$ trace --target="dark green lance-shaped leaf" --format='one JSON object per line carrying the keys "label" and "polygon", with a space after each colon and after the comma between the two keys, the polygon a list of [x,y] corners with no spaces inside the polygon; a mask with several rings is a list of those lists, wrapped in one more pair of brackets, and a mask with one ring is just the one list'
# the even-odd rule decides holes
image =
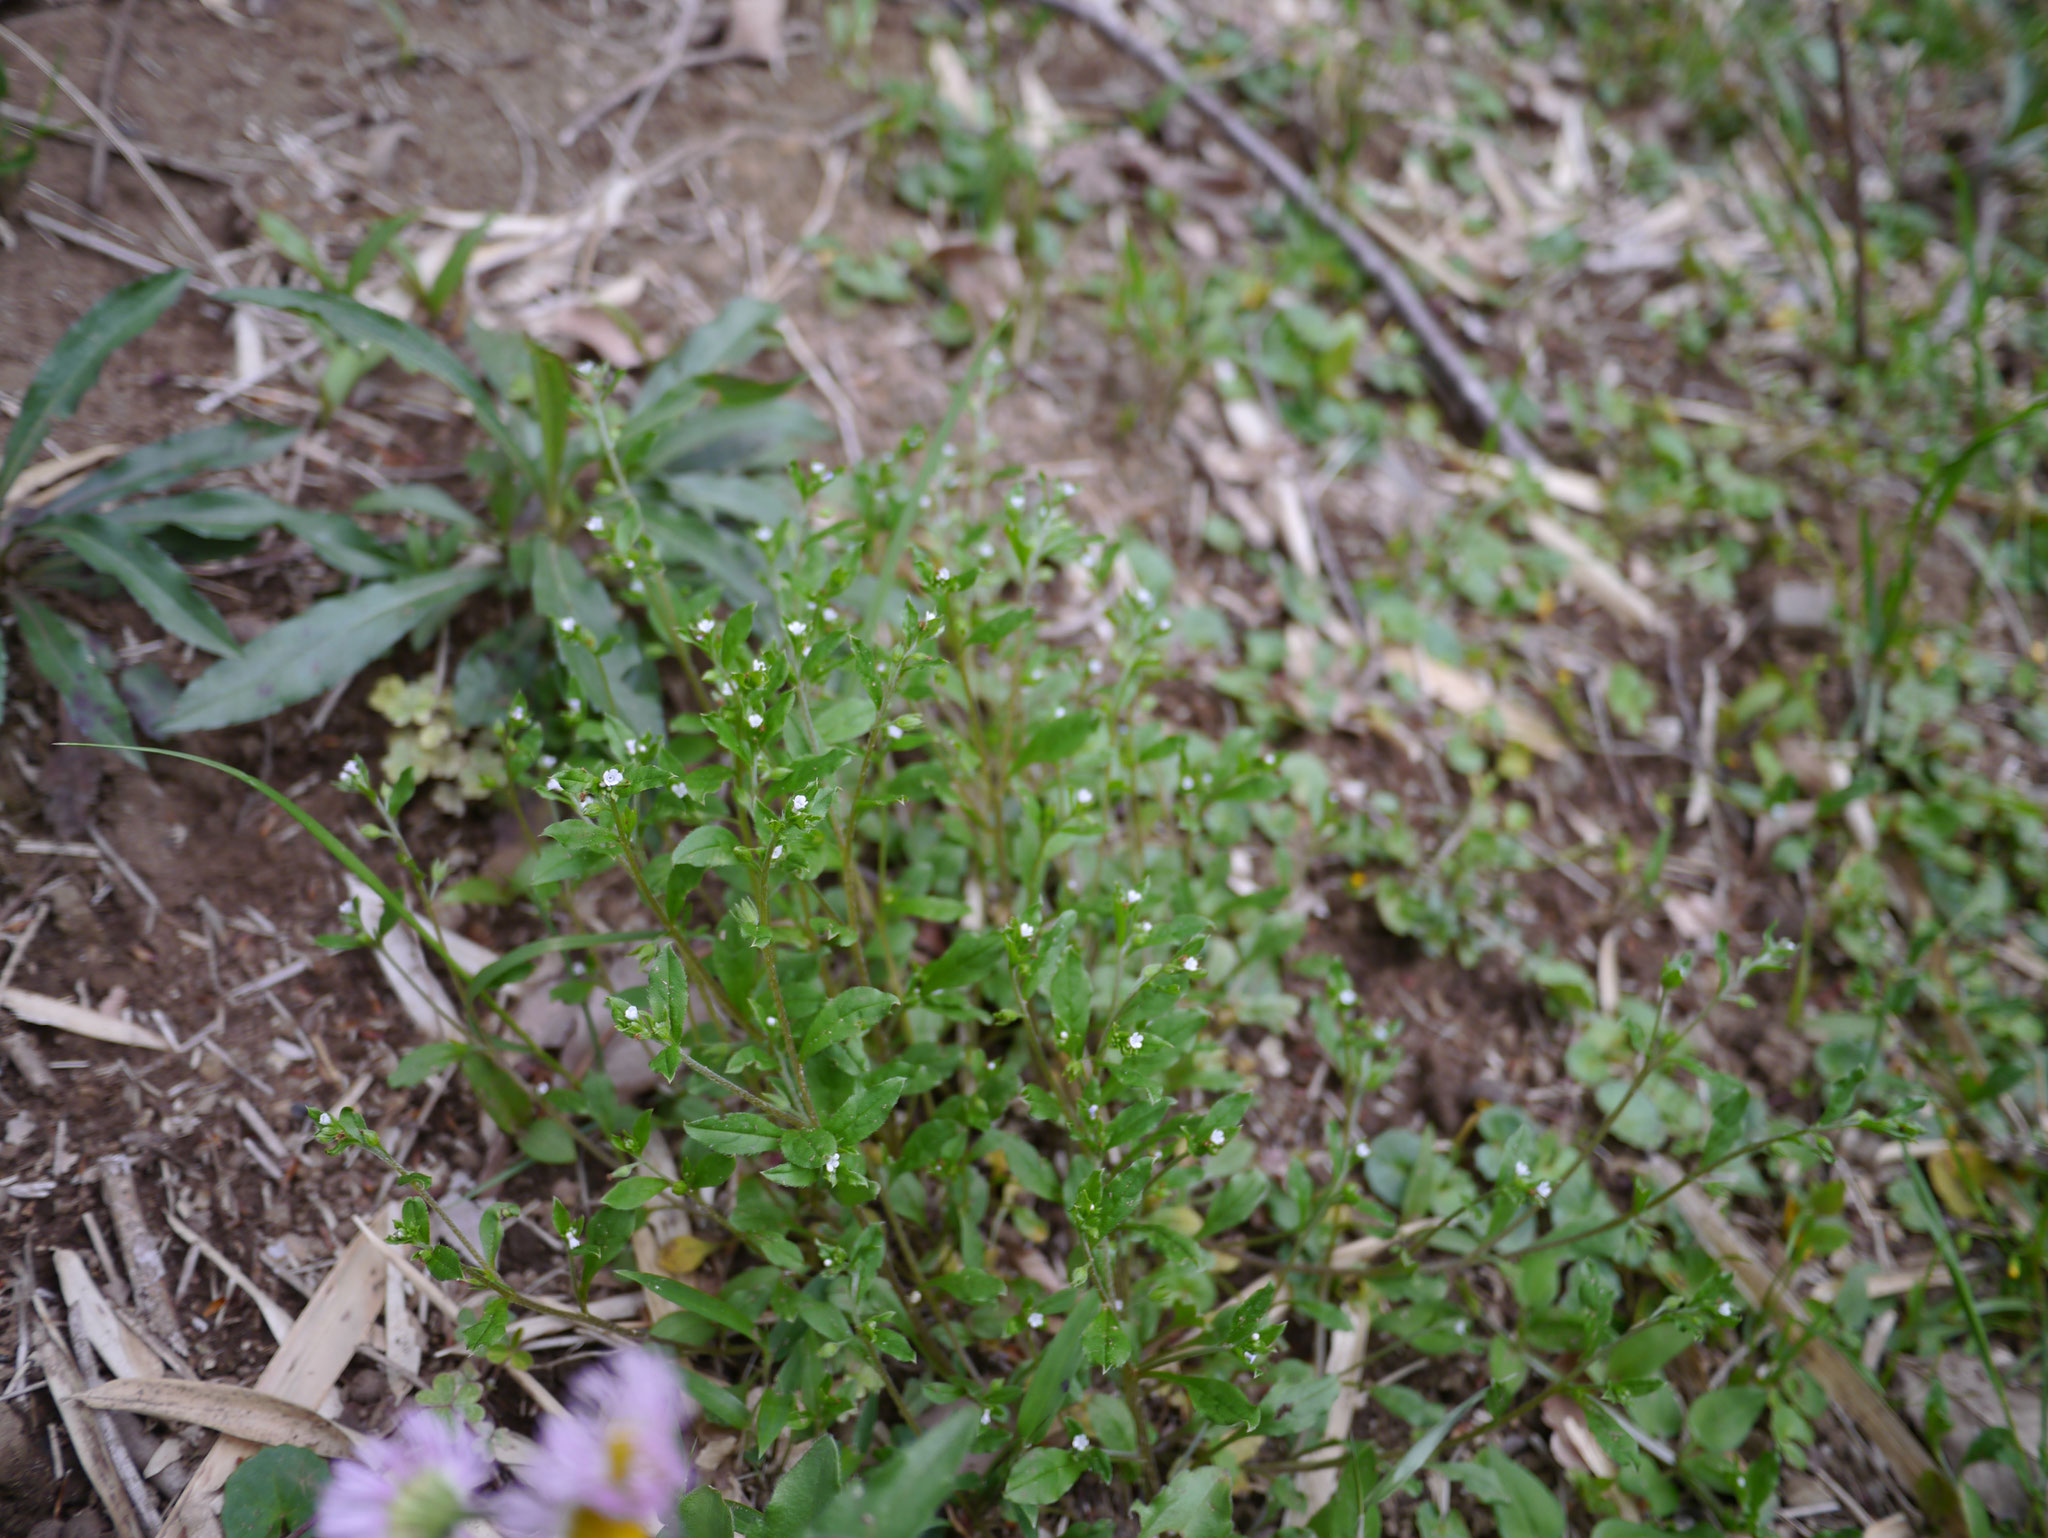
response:
{"label": "dark green lance-shaped leaf", "polygon": [[1405,1482],[1419,1472],[1456,1427],[1484,1397],[1486,1390],[1481,1389],[1470,1396],[1416,1440],[1396,1465],[1380,1478],[1362,1504],[1365,1509],[1376,1507]]}
{"label": "dark green lance-shaped leaf", "polygon": [[662,477],[662,485],[680,505],[702,513],[736,519],[758,525],[776,526],[797,514],[801,505],[789,480],[751,476],[681,472]]}
{"label": "dark green lance-shaped leaf", "polygon": [[782,399],[694,411],[668,426],[649,450],[646,464],[654,472],[728,473],[777,467],[795,456],[801,444],[828,436],[824,423],[806,406],[796,400]]}
{"label": "dark green lance-shaped leaf", "polygon": [[30,383],[0,459],[0,495],[6,491],[32,459],[51,425],[71,413],[113,352],[145,330],[177,299],[190,275],[181,270],[157,274],[117,288],[91,308],[63,336]]}
{"label": "dark green lance-shaped leaf", "polygon": [[45,522],[40,527],[88,565],[114,578],[144,610],[174,637],[217,656],[233,656],[241,650],[220,615],[194,592],[180,567],[154,545],[105,520],[85,513]]}
{"label": "dark green lance-shaped leaf", "polygon": [[1018,765],[1061,762],[1076,753],[1092,734],[1099,721],[1092,712],[1077,711],[1044,722],[1031,732],[1020,749],[1016,761]]}
{"label": "dark green lance-shaped leaf", "polygon": [[663,1275],[620,1269],[616,1274],[625,1280],[645,1288],[676,1307],[708,1320],[723,1328],[751,1337],[758,1335],[756,1323],[732,1303],[679,1280]]}
{"label": "dark green lance-shaped leaf", "polygon": [[[11,603],[31,666],[56,690],[77,730],[92,742],[130,750],[135,745],[130,716],[105,668],[96,660],[87,636],[56,613],[25,595],[17,594]],[[131,752],[124,755],[139,766],[140,760]]]}
{"label": "dark green lance-shaped leaf", "polygon": [[1197,1412],[1222,1425],[1249,1425],[1257,1418],[1257,1411],[1243,1392],[1226,1380],[1178,1374],[1160,1374],[1181,1386],[1188,1394],[1191,1404]]}
{"label": "dark green lance-shaped leaf", "polygon": [[445,618],[462,600],[492,581],[493,572],[474,568],[458,568],[393,582],[372,584],[342,596],[321,600],[304,613],[276,626],[249,644],[240,656],[217,663],[188,687],[163,729],[176,732],[215,728],[255,720],[326,691],[393,647],[413,629]]}
{"label": "dark green lance-shaped leaf", "polygon": [[687,1124],[686,1129],[690,1137],[719,1152],[736,1157],[747,1157],[777,1149],[784,1129],[765,1116],[750,1112],[736,1112]]}
{"label": "dark green lance-shaped leaf", "polygon": [[571,620],[598,640],[620,635],[622,641],[599,657],[580,640],[557,635],[558,651],[592,711],[616,713],[636,735],[660,736],[666,718],[648,667],[640,656],[633,629],[600,583],[586,571],[573,550],[552,540],[542,539],[535,542],[533,564],[533,596],[536,609],[551,621]]}
{"label": "dark green lance-shaped leaf", "polygon": [[830,1436],[818,1437],[804,1457],[780,1479],[764,1511],[766,1538],[806,1538],[815,1519],[838,1492],[840,1485],[839,1446]]}
{"label": "dark green lance-shaped leaf", "polygon": [[270,210],[258,212],[257,221],[262,233],[285,259],[309,274],[328,292],[340,291],[341,286],[320,259],[309,238],[285,216]]}
{"label": "dark green lance-shaped leaf", "polygon": [[957,1411],[864,1478],[841,1493],[812,1528],[811,1538],[917,1538],[929,1528],[939,1507],[956,1486],[979,1424],[979,1417],[970,1406]]}
{"label": "dark green lance-shaped leaf", "polygon": [[40,510],[45,518],[100,508],[124,498],[148,494],[197,474],[237,468],[274,458],[298,438],[299,428],[258,422],[241,422],[174,435],[136,449],[98,470]]}
{"label": "dark green lance-shaped leaf", "polygon": [[729,304],[715,318],[694,330],[678,349],[651,370],[639,399],[652,402],[678,383],[705,375],[737,368],[752,360],[773,339],[780,308],[758,298],[744,297]]}
{"label": "dark green lance-shaped leaf", "polygon": [[1091,1291],[1081,1296],[1033,1370],[1018,1411],[1018,1427],[1021,1440],[1035,1443],[1055,1416],[1074,1396],[1074,1379],[1081,1360],[1085,1334],[1102,1306],[1098,1295]]}
{"label": "dark green lance-shaped leaf", "polygon": [[541,434],[544,500],[550,508],[559,507],[561,499],[561,481],[569,431],[571,396],[568,372],[562,358],[529,338],[527,343],[532,380],[534,411]]}
{"label": "dark green lance-shaped leaf", "polygon": [[470,403],[481,426],[531,480],[537,469],[501,416],[487,389],[445,344],[422,329],[351,299],[336,295],[289,289],[230,289],[215,296],[225,302],[254,304],[283,310],[321,321],[345,342],[381,348],[402,366],[438,379]]}
{"label": "dark green lance-shaped leaf", "polygon": [[996,966],[1004,954],[1003,935],[992,930],[978,933],[966,932],[959,934],[945,952],[924,968],[919,978],[920,985],[927,994],[958,988],[978,981]]}
{"label": "dark green lance-shaped leaf", "polygon": [[894,995],[872,987],[856,986],[844,991],[828,1001],[806,1028],[800,1054],[806,1058],[831,1046],[859,1035],[896,1008],[899,1002]]}
{"label": "dark green lance-shaped leaf", "polygon": [[461,1070],[483,1108],[495,1123],[509,1133],[519,1134],[534,1120],[534,1105],[525,1085],[487,1052],[472,1052],[462,1059]]}
{"label": "dark green lance-shaped leaf", "polygon": [[1687,1426],[1694,1440],[1712,1453],[1730,1453],[1740,1446],[1750,1433],[1766,1404],[1767,1392],[1751,1384],[1711,1390],[1694,1400],[1687,1413]]}
{"label": "dark green lance-shaped leaf", "polygon": [[418,211],[406,211],[379,221],[371,226],[361,243],[351,255],[342,283],[343,292],[352,294],[369,276],[377,259],[401,232],[418,218]]}
{"label": "dark green lance-shaped leaf", "polygon": [[416,482],[380,488],[353,503],[353,510],[358,513],[404,511],[467,529],[481,528],[477,517],[441,488],[424,482]]}
{"label": "dark green lance-shaped leaf", "polygon": [[1183,1470],[1168,1483],[1148,1511],[1140,1531],[1140,1538],[1157,1538],[1170,1533],[1184,1538],[1229,1538],[1235,1531],[1232,1520],[1229,1469],[1212,1465],[1203,1468]]}
{"label": "dark green lance-shaped leaf", "polygon": [[458,1061],[471,1050],[468,1043],[460,1041],[433,1041],[409,1050],[387,1076],[387,1084],[394,1088],[407,1088],[421,1083],[441,1069]]}
{"label": "dark green lance-shaped leaf", "polygon": [[261,1449],[231,1473],[224,1484],[220,1523],[227,1538],[281,1538],[310,1524],[318,1499],[330,1476],[328,1462],[306,1448],[282,1445]]}
{"label": "dark green lance-shaped leaf", "polygon": [[[1483,1448],[1476,1463],[1481,1477],[1465,1481],[1491,1508],[1502,1538],[1564,1538],[1565,1514],[1555,1495],[1534,1475],[1519,1465],[1497,1447]],[[1444,1471],[1455,1478],[1475,1465],[1451,1464]]]}
{"label": "dark green lance-shaped leaf", "polygon": [[346,574],[375,579],[399,574],[395,553],[342,514],[292,507],[246,487],[216,487],[130,503],[104,513],[107,522],[138,531],[172,526],[203,538],[230,540],[250,537],[275,524],[306,542],[325,562]]}
{"label": "dark green lance-shaped leaf", "polygon": [[1694,1343],[1696,1335],[1674,1321],[1664,1320],[1643,1325],[1615,1344],[1609,1355],[1607,1373],[1609,1382],[1625,1382],[1652,1377],[1672,1359]]}
{"label": "dark green lance-shaped leaf", "polygon": [[1076,1454],[1066,1448],[1036,1447],[1025,1451],[1012,1467],[1004,1489],[1005,1497],[1022,1505],[1039,1506],[1058,1500],[1072,1487],[1084,1470],[1084,1465]]}

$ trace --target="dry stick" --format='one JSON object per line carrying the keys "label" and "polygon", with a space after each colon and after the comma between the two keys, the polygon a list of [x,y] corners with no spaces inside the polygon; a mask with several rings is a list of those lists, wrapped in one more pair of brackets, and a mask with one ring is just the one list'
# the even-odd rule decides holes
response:
{"label": "dry stick", "polygon": [[1860,166],[1854,98],[1841,0],[1829,0],[1829,23],[1837,66],[1837,82],[1842,133],[1846,157],[1847,189],[1851,226],[1855,243],[1854,350],[1856,361],[1863,362],[1867,353],[1867,303],[1868,281],[1867,240],[1860,184]]}
{"label": "dry stick", "polygon": [[[107,52],[103,61],[98,90],[98,106],[111,117],[120,74],[125,58],[129,36],[138,0],[124,0],[112,24]],[[95,211],[99,210],[104,201],[110,146],[105,137],[94,142],[85,199],[86,206]]]}
{"label": "dry stick", "polygon": [[[124,1489],[148,1532],[161,1526],[161,1514],[152,1491],[143,1481],[132,1453],[111,1411],[93,1408],[93,1421]],[[71,1312],[70,1338],[76,1347],[74,1361],[83,1390],[89,1391],[102,1385],[103,1379],[94,1360],[94,1350],[80,1328],[81,1310],[74,1306]]]}
{"label": "dry stick", "polygon": [[223,283],[233,283],[233,276],[223,259],[132,141],[115,126],[102,111],[14,30],[0,23],[0,40],[11,44],[33,66],[60,88],[92,123],[102,136],[127,160],[169,214],[194,251],[204,259]]}
{"label": "dry stick", "polygon": [[[33,1092],[44,1095],[55,1095],[58,1085],[33,1039],[26,1032],[16,1029],[0,1034],[0,1052],[4,1052]],[[13,940],[7,962],[0,969],[0,992],[9,985],[27,951],[50,912],[49,903],[41,902],[36,905],[21,936]]]}
{"label": "dry stick", "polygon": [[[76,1363],[45,1315],[35,1348],[35,1357],[45,1372],[47,1384],[78,1458],[113,1525],[118,1538],[148,1538],[148,1534],[91,1415],[75,1401],[85,1388]],[[38,1315],[46,1313],[37,1300]]]}
{"label": "dry stick", "polygon": [[1335,204],[1288,157],[1210,90],[1191,79],[1170,50],[1147,40],[1095,0],[1033,0],[1083,22],[1176,90],[1244,156],[1252,161],[1298,205],[1342,244],[1362,272],[1385,293],[1399,318],[1417,338],[1434,384],[1447,404],[1483,436],[1491,437],[1503,454],[1536,470],[1549,466],[1522,430],[1503,415],[1493,396],[1392,254]]}
{"label": "dry stick", "polygon": [[154,1332],[183,1351],[186,1347],[166,1281],[167,1271],[160,1247],[144,1219],[132,1166],[126,1156],[115,1155],[105,1158],[100,1165],[102,1187],[127,1264],[129,1279],[137,1308]]}

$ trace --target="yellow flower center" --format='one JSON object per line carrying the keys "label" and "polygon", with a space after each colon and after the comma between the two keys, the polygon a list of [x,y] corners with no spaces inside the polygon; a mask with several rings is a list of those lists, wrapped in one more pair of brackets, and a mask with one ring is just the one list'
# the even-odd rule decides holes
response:
{"label": "yellow flower center", "polygon": [[614,1484],[623,1483],[631,1469],[634,1449],[630,1436],[622,1431],[614,1431],[607,1443],[610,1461],[610,1477]]}
{"label": "yellow flower center", "polygon": [[650,1530],[637,1522],[605,1516],[587,1507],[579,1507],[570,1523],[568,1538],[652,1538]]}

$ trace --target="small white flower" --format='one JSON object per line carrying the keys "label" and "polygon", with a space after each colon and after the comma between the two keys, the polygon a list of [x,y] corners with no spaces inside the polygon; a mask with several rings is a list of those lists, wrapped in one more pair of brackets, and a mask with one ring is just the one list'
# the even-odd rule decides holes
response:
{"label": "small white flower", "polygon": [[516,724],[523,724],[527,719],[527,713],[523,705],[515,703],[511,709],[509,716],[510,721]]}
{"label": "small white flower", "polygon": [[580,1248],[582,1242],[580,1237],[576,1232],[572,1231],[564,1236],[566,1248],[572,1252]]}
{"label": "small white flower", "polygon": [[1362,1161],[1370,1157],[1370,1146],[1368,1140],[1360,1139],[1354,1146],[1355,1156]]}
{"label": "small white flower", "polygon": [[799,813],[805,811],[809,803],[808,797],[803,794],[796,794],[791,801],[792,809]]}
{"label": "small white flower", "polygon": [[1125,902],[1133,906],[1142,900],[1142,895],[1137,888],[1128,888],[1125,893]]}
{"label": "small white flower", "polygon": [[1276,755],[1270,752],[1266,752],[1262,758],[1262,762],[1268,766],[1273,766],[1277,763]]}
{"label": "small white flower", "polygon": [[602,533],[605,526],[601,516],[593,514],[585,522],[586,531],[596,534]]}
{"label": "small white flower", "polygon": [[1193,956],[1187,956],[1183,962],[1183,970],[1190,973],[1199,972],[1199,960]]}
{"label": "small white flower", "polygon": [[1462,1319],[1455,1321],[1452,1327],[1453,1333],[1462,1336],[1468,1332],[1468,1321]]}
{"label": "small white flower", "polygon": [[890,724],[886,729],[886,735],[891,740],[900,740],[903,735],[902,729],[898,726],[894,724]]}
{"label": "small white flower", "polygon": [[1535,1194],[1539,1200],[1548,1200],[1552,1193],[1552,1185],[1549,1180],[1538,1181],[1535,1187]]}
{"label": "small white flower", "polygon": [[923,618],[924,623],[928,625],[935,623],[938,617],[935,609],[929,609],[925,611]]}
{"label": "small white flower", "polygon": [[1133,1032],[1129,1040],[1129,1048],[1133,1051],[1143,1050],[1145,1038],[1142,1032]]}
{"label": "small white flower", "polygon": [[1144,587],[1139,587],[1134,590],[1135,599],[1141,606],[1148,607],[1152,606],[1154,599],[1152,593]]}
{"label": "small white flower", "polygon": [[1171,631],[1172,627],[1172,621],[1168,618],[1162,617],[1156,623],[1155,627],[1158,632],[1163,634]]}
{"label": "small white flower", "polygon": [[989,541],[983,541],[977,548],[978,555],[985,560],[990,560],[995,557],[996,551],[994,544]]}
{"label": "small white flower", "polygon": [[988,1426],[992,1424],[992,1410],[985,1408],[981,1413],[980,1422],[984,1427]]}
{"label": "small white flower", "polygon": [[1085,1452],[1090,1446],[1089,1438],[1084,1433],[1077,1433],[1074,1437],[1072,1442],[1073,1450],[1077,1452]]}
{"label": "small white flower", "polygon": [[747,725],[752,729],[758,730],[764,725],[764,717],[759,712],[750,712],[746,718]]}
{"label": "small white flower", "polygon": [[1018,931],[1021,938],[1027,940],[1033,938],[1036,932],[1035,927],[1028,921],[1021,921],[1018,926]]}
{"label": "small white flower", "polygon": [[697,632],[702,635],[709,635],[715,630],[715,623],[711,618],[706,617],[699,620],[696,625]]}
{"label": "small white flower", "polygon": [[1357,1003],[1357,995],[1355,990],[1347,987],[1338,994],[1338,1003],[1347,1008],[1353,1006]]}
{"label": "small white flower", "polygon": [[1220,1128],[1211,1131],[1209,1140],[1212,1146],[1219,1147],[1223,1146],[1227,1139],[1224,1131]]}
{"label": "small white flower", "polygon": [[638,756],[645,751],[647,745],[639,739],[626,739],[624,746],[628,756]]}
{"label": "small white flower", "polygon": [[602,774],[601,783],[607,789],[616,788],[624,783],[624,774],[616,768],[609,768]]}
{"label": "small white flower", "polygon": [[564,789],[559,777],[551,776],[546,783],[546,789],[550,792],[558,794],[562,793]]}
{"label": "small white flower", "polygon": [[637,1022],[640,1017],[639,1011],[636,1006],[629,1003],[624,1006],[622,1013],[625,1022]]}
{"label": "small white flower", "polygon": [[828,1175],[836,1175],[840,1165],[840,1155],[835,1152],[828,1156],[824,1163],[824,1167]]}
{"label": "small white flower", "polygon": [[773,846],[771,853],[771,860],[778,860],[783,857],[784,847],[782,844],[778,843]]}
{"label": "small white flower", "polygon": [[[318,1124],[324,1128],[332,1125],[333,1119],[329,1113],[323,1111],[318,1114]],[[1726,1308],[1725,1303],[1722,1307]]]}
{"label": "small white flower", "polygon": [[770,1028],[775,1027],[778,1023],[778,1017],[774,1015],[769,1015],[765,1017],[765,1024]]}
{"label": "small white flower", "polygon": [[1154,927],[1151,921],[1147,920],[1139,923],[1137,927],[1137,932],[1141,935],[1145,935],[1150,933]]}
{"label": "small white flower", "polygon": [[1076,791],[1075,799],[1078,805],[1087,806],[1093,804],[1094,796],[1090,789],[1083,787]]}
{"label": "small white flower", "polygon": [[942,566],[936,571],[936,580],[943,582],[950,580],[951,576],[950,567]]}
{"label": "small white flower", "polygon": [[1243,1354],[1247,1363],[1256,1363],[1256,1355],[1254,1351],[1250,1350],[1245,1350]]}
{"label": "small white flower", "polygon": [[1067,713],[1066,707],[1057,705],[1054,709],[1052,718],[1056,720],[1063,719]]}
{"label": "small white flower", "polygon": [[1518,1160],[1514,1167],[1515,1178],[1527,1180],[1531,1173],[1530,1166],[1524,1161]]}
{"label": "small white flower", "polygon": [[825,471],[826,467],[821,461],[812,461],[809,468],[812,475],[822,475]]}
{"label": "small white flower", "polygon": [[766,544],[773,538],[773,531],[769,528],[764,526],[756,529],[755,536],[758,542]]}
{"label": "small white flower", "polygon": [[645,581],[636,575],[628,584],[628,590],[635,594],[645,594]]}
{"label": "small white flower", "polygon": [[679,780],[672,783],[669,788],[674,795],[680,798],[687,798],[689,791],[684,782]]}
{"label": "small white flower", "polygon": [[1717,1304],[1716,1309],[1717,1314],[1724,1318],[1734,1317],[1735,1309],[1731,1302],[1724,1299]]}
{"label": "small white flower", "polygon": [[765,672],[767,666],[765,658],[758,657],[753,660],[751,667],[751,671],[757,673]]}
{"label": "small white flower", "polygon": [[1192,776],[1184,775],[1180,781],[1180,788],[1184,791],[1194,791],[1196,782]]}
{"label": "small white flower", "polygon": [[932,500],[931,495],[927,494],[920,497],[918,505],[921,510],[929,510],[932,505]]}
{"label": "small white flower", "polygon": [[794,636],[801,636],[806,633],[807,627],[806,622],[800,619],[794,619],[787,622],[787,631]]}
{"label": "small white flower", "polygon": [[570,715],[579,715],[582,710],[582,702],[579,697],[572,696],[565,699],[565,712]]}
{"label": "small white flower", "polygon": [[822,611],[822,618],[828,623],[836,622],[840,616],[835,607],[828,605]]}
{"label": "small white flower", "polygon": [[559,628],[563,634],[573,634],[576,629],[576,622],[573,617],[563,617],[559,622]]}
{"label": "small white flower", "polygon": [[587,814],[593,811],[596,807],[595,797],[583,796],[578,801],[579,810]]}
{"label": "small white flower", "polygon": [[1087,672],[1092,676],[1099,676],[1103,671],[1104,664],[1099,657],[1091,657],[1087,664]]}
{"label": "small white flower", "polygon": [[1043,1328],[1045,1321],[1044,1313],[1033,1311],[1028,1317],[1027,1322],[1030,1328],[1035,1330]]}
{"label": "small white flower", "polygon": [[540,768],[553,769],[560,762],[554,754],[542,754],[538,761]]}

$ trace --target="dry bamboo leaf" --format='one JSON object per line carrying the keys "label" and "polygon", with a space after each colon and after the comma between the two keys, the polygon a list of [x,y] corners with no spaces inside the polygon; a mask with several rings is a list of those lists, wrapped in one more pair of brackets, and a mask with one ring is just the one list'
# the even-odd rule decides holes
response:
{"label": "dry bamboo leaf", "polygon": [[26,1021],[113,1044],[156,1051],[170,1051],[170,1044],[160,1033],[69,1001],[12,987],[0,989],[0,1005]]}
{"label": "dry bamboo leaf", "polygon": [[113,1525],[118,1538],[147,1538],[144,1526],[99,1435],[98,1426],[78,1400],[85,1388],[74,1359],[47,1326],[38,1331],[34,1355],[43,1369],[51,1394],[80,1462]]}
{"label": "dry bamboo leaf", "polygon": [[[299,1319],[257,1380],[256,1391],[311,1409],[325,1397],[375,1320],[383,1301],[383,1247],[367,1230],[348,1245],[301,1312]],[[256,1450],[256,1445],[236,1436],[222,1435],[165,1517],[161,1538],[199,1538],[213,1525],[210,1504],[233,1469]],[[380,1224],[388,1219],[381,1211],[374,1220]]]}
{"label": "dry bamboo leaf", "polygon": [[738,57],[759,60],[779,75],[785,59],[782,32],[787,0],[734,0],[726,33],[726,46]]}
{"label": "dry bamboo leaf", "polygon": [[265,1393],[228,1384],[158,1378],[113,1382],[82,1391],[77,1402],[94,1410],[130,1412],[163,1421],[203,1426],[259,1444],[302,1446],[330,1459],[350,1455],[355,1441],[345,1429],[311,1409]]}
{"label": "dry bamboo leaf", "polygon": [[36,506],[54,498],[67,483],[92,468],[123,453],[122,445],[108,443],[56,457],[24,469],[0,500],[0,508],[11,509],[21,505]]}
{"label": "dry bamboo leaf", "polygon": [[1673,624],[1654,603],[1614,567],[1563,525],[1545,514],[1529,513],[1526,520],[1530,532],[1536,541],[1569,561],[1572,579],[1593,599],[1623,621],[1660,634],[1670,634]]}
{"label": "dry bamboo leaf", "polygon": [[83,1257],[74,1251],[58,1248],[51,1255],[62,1295],[74,1321],[74,1331],[80,1331],[109,1372],[122,1379],[162,1376],[162,1367],[146,1343],[119,1319],[89,1272]]}
{"label": "dry bamboo leaf", "polygon": [[[1369,1336],[1369,1315],[1362,1300],[1347,1309],[1352,1327],[1334,1332],[1330,1337],[1324,1371],[1341,1385],[1326,1417],[1325,1440],[1331,1443],[1348,1442],[1351,1425],[1363,1397],[1354,1378],[1363,1359]],[[1335,1466],[1307,1471],[1299,1477],[1298,1486],[1305,1501],[1305,1515],[1313,1516],[1335,1496],[1340,1471]]]}
{"label": "dry bamboo leaf", "polygon": [[1426,697],[1460,715],[1473,718],[1490,709],[1497,712],[1505,735],[1544,759],[1557,761],[1567,757],[1567,746],[1550,725],[1529,706],[1503,696],[1490,680],[1446,663],[1418,649],[1391,645],[1380,653],[1389,672],[1407,676]]}

